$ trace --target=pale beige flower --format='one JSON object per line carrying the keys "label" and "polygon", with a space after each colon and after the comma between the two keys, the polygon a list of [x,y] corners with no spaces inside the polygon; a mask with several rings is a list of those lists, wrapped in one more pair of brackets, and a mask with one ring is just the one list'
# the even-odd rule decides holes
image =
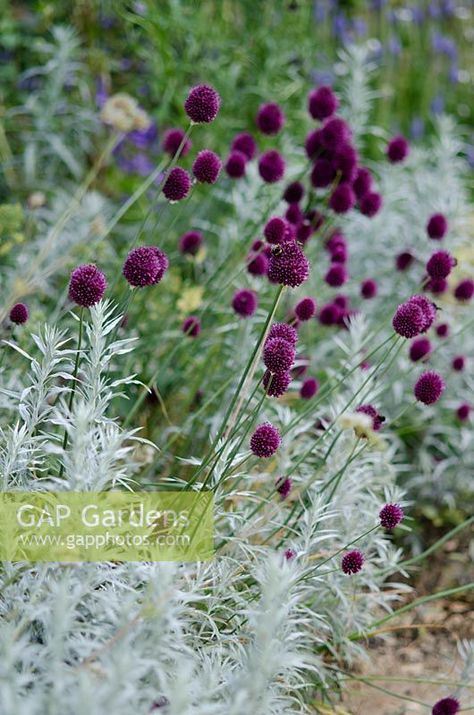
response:
{"label": "pale beige flower", "polygon": [[144,110],[140,109],[136,100],[126,93],[118,93],[108,98],[105,103],[100,113],[100,117],[103,122],[115,128],[120,131],[127,133],[134,130],[142,130],[149,126],[150,120],[148,116]]}

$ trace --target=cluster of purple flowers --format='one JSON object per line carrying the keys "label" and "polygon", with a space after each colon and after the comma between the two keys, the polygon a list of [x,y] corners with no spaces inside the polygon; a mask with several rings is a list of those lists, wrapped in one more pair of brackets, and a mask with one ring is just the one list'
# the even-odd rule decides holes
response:
{"label": "cluster of purple flowers", "polygon": [[263,360],[266,370],[263,379],[263,385],[268,396],[275,397],[279,397],[286,392],[292,379],[290,371],[294,363],[296,355],[296,346],[298,339],[298,335],[296,329],[292,325],[285,323],[274,323],[270,330],[263,349]]}

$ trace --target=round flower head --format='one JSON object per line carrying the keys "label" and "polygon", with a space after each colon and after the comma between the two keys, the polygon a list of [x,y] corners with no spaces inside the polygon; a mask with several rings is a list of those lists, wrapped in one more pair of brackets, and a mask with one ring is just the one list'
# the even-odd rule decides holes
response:
{"label": "round flower head", "polygon": [[225,169],[227,173],[230,178],[238,179],[245,176],[247,159],[246,155],[240,151],[236,150],[232,150],[227,159],[225,163]]}
{"label": "round flower head", "polygon": [[459,355],[454,357],[451,364],[453,369],[454,370],[460,372],[464,370],[466,361],[465,357],[461,355]]}
{"label": "round flower head", "polygon": [[461,421],[466,421],[469,417],[471,409],[470,405],[467,403],[463,403],[457,408],[456,413],[457,418]]}
{"label": "round flower head", "polygon": [[411,338],[420,334],[425,323],[425,319],[421,307],[415,303],[409,301],[400,305],[397,309],[392,320],[392,325],[396,333],[406,338]]}
{"label": "round flower head", "polygon": [[298,334],[296,330],[293,326],[286,323],[274,323],[271,327],[268,336],[267,341],[276,338],[281,338],[292,345],[295,346],[298,340]]}
{"label": "round flower head", "polygon": [[359,206],[361,213],[366,216],[370,218],[374,216],[379,212],[382,207],[383,203],[382,197],[379,193],[375,192],[368,192],[361,198]]}
{"label": "round flower head", "polygon": [[402,252],[396,256],[395,266],[397,270],[402,271],[406,270],[412,264],[414,260],[414,256],[409,252]]}
{"label": "round flower head", "polygon": [[325,151],[325,147],[323,141],[322,133],[322,129],[317,129],[308,133],[305,139],[305,150],[307,155],[309,159],[313,159],[318,156],[319,156]]}
{"label": "round flower head", "polygon": [[273,247],[270,259],[268,273],[269,279],[273,282],[292,287],[297,287],[307,280],[309,273],[309,263],[302,250],[296,242],[285,242],[277,246]]}
{"label": "round flower head", "polygon": [[252,160],[255,156],[257,151],[257,146],[255,140],[251,134],[245,132],[237,135],[233,140],[231,145],[231,149],[238,151],[242,153],[246,156],[248,160]]}
{"label": "round flower head", "polygon": [[186,171],[180,167],[176,167],[171,170],[168,176],[163,187],[163,193],[168,200],[174,202],[184,199],[188,194],[191,188],[191,178],[187,171]]}
{"label": "round flower head", "polygon": [[308,97],[308,110],[312,118],[318,120],[323,120],[334,114],[338,107],[339,103],[331,87],[325,85],[311,91]]}
{"label": "round flower head", "polygon": [[436,295],[438,295],[446,292],[448,288],[448,281],[444,278],[440,278],[436,279],[430,279],[426,285],[425,289]]}
{"label": "round flower head", "polygon": [[417,400],[427,405],[435,404],[441,396],[445,388],[445,384],[443,378],[437,373],[433,371],[426,371],[418,379],[414,387],[414,394]]}
{"label": "round flower head", "polygon": [[319,322],[323,325],[330,326],[338,324],[340,318],[344,311],[335,303],[330,303],[323,306],[322,307],[319,313]]}
{"label": "round flower head", "polygon": [[184,254],[196,255],[203,242],[203,237],[201,233],[197,231],[191,231],[182,235],[179,241],[179,250]]}
{"label": "round flower head", "polygon": [[242,317],[249,317],[253,315],[257,309],[258,301],[256,293],[254,291],[246,289],[241,289],[234,294],[232,301],[232,306],[235,312]]}
{"label": "round flower head", "polygon": [[456,698],[452,697],[447,697],[440,700],[433,706],[432,711],[432,715],[455,715],[459,712],[460,708],[460,703]]}
{"label": "round flower head", "polygon": [[333,303],[338,306],[343,310],[348,310],[349,308],[349,304],[350,300],[348,296],[341,294],[338,295],[334,297]]}
{"label": "round flower head", "polygon": [[193,123],[211,123],[216,117],[220,108],[220,97],[216,90],[210,86],[206,85],[199,85],[192,88],[189,93],[184,105],[186,113]]}
{"label": "round flower head", "polygon": [[416,305],[421,309],[423,316],[423,324],[422,328],[420,332],[426,332],[432,325],[436,317],[437,311],[436,307],[434,303],[424,296],[420,295],[415,295],[409,299],[408,303]]}
{"label": "round flower head", "polygon": [[284,394],[287,390],[291,381],[291,374],[288,372],[281,372],[273,373],[269,370],[266,370],[263,379],[263,383],[266,393],[268,396],[277,398]]}
{"label": "round flower head", "polygon": [[357,153],[353,146],[349,144],[343,144],[336,151],[332,160],[332,164],[334,169],[341,181],[352,182],[356,175],[358,159]]}
{"label": "round flower head", "polygon": [[348,212],[355,204],[355,195],[351,187],[347,184],[339,184],[334,190],[330,197],[329,206],[335,213],[340,214]]}
{"label": "round flower head", "polygon": [[78,267],[72,271],[69,286],[69,298],[78,305],[85,307],[91,307],[101,300],[107,286],[105,275],[93,264],[86,264]]}
{"label": "round flower head", "polygon": [[252,275],[259,276],[265,275],[268,273],[269,263],[269,259],[265,253],[258,253],[254,254],[250,254],[248,259],[247,268],[248,272]]}
{"label": "round flower head", "polygon": [[287,239],[288,233],[288,226],[286,220],[280,217],[272,217],[266,224],[263,232],[266,239],[269,244],[278,244]]}
{"label": "round flower head", "polygon": [[295,350],[293,345],[280,337],[267,339],[264,346],[263,353],[263,360],[266,367],[273,373],[286,372],[291,368],[295,359]]}
{"label": "round flower head", "polygon": [[432,349],[429,339],[425,338],[417,338],[412,342],[410,346],[409,353],[410,359],[414,362],[418,361],[428,356]]}
{"label": "round flower head", "polygon": [[273,183],[277,182],[283,178],[285,171],[285,161],[277,150],[269,150],[261,155],[258,165],[259,174],[264,181],[268,183]]}
{"label": "round flower head", "polygon": [[303,214],[298,204],[294,203],[289,205],[285,215],[286,220],[290,223],[294,225],[299,225],[303,219]]}
{"label": "round flower head", "polygon": [[295,313],[299,320],[304,321],[310,320],[314,315],[316,311],[316,301],[311,297],[305,297],[296,304],[295,309]]}
{"label": "round flower head", "polygon": [[351,134],[349,127],[345,121],[338,117],[334,117],[327,120],[323,126],[321,137],[323,144],[326,149],[335,150],[340,147],[340,146],[349,142]]}
{"label": "round flower head", "polygon": [[429,219],[427,223],[426,228],[427,233],[430,238],[436,240],[440,240],[446,235],[448,228],[448,223],[446,218],[442,213],[437,213],[432,215]]}
{"label": "round flower head", "polygon": [[281,443],[281,436],[279,430],[267,421],[258,425],[251,437],[250,442],[250,447],[253,454],[258,457],[263,458],[270,458],[277,450]]}
{"label": "round flower head", "polygon": [[454,258],[446,251],[438,251],[431,256],[426,265],[426,269],[429,276],[434,279],[442,279],[447,277],[456,263]]}
{"label": "round flower head", "polygon": [[304,186],[299,181],[295,181],[287,185],[287,186],[283,194],[283,200],[290,204],[299,203],[304,195]]}
{"label": "round flower head", "polygon": [[305,244],[312,234],[313,232],[313,228],[310,222],[304,219],[297,228],[296,233],[296,240],[300,242],[301,244]]}
{"label": "round flower head", "polygon": [[372,429],[375,431],[379,431],[382,425],[385,420],[385,417],[381,416],[376,408],[372,405],[368,404],[364,404],[359,406],[356,410],[357,414],[358,413],[364,414],[371,418],[372,422]]}
{"label": "round flower head", "polygon": [[292,487],[292,481],[290,478],[278,477],[275,484],[276,489],[282,500],[286,499],[289,495],[291,491]]}
{"label": "round flower head", "polygon": [[335,178],[336,174],[333,163],[327,159],[323,158],[320,158],[315,161],[311,174],[311,182],[314,188],[325,188],[331,184]]}
{"label": "round flower head", "polygon": [[341,564],[342,571],[347,575],[357,574],[362,568],[365,560],[361,550],[355,549],[348,552],[343,556]]}
{"label": "round flower head", "polygon": [[27,305],[23,303],[16,303],[11,309],[9,313],[9,318],[12,323],[19,325],[26,323],[29,317],[29,313]]}
{"label": "round flower head", "polygon": [[[165,152],[172,156],[176,154],[185,136],[185,132],[179,128],[172,128],[165,132],[163,140],[163,148]],[[182,157],[186,156],[189,152],[191,150],[192,144],[191,140],[187,138],[183,145],[180,155]]]}
{"label": "round flower head", "polygon": [[194,338],[200,334],[201,330],[201,323],[198,317],[194,316],[189,316],[183,321],[182,328],[182,332],[188,336]]}
{"label": "round flower head", "polygon": [[333,263],[325,275],[324,279],[329,286],[334,287],[339,287],[343,285],[348,279],[348,275],[345,266],[341,263]]}
{"label": "round flower head", "polygon": [[460,281],[457,285],[454,291],[454,297],[459,301],[469,301],[473,297],[474,293],[474,281],[468,278]]}
{"label": "round flower head", "polygon": [[368,169],[363,167],[357,169],[355,178],[352,183],[352,187],[356,196],[359,200],[369,192],[371,188],[372,184],[372,177]]}
{"label": "round flower head", "polygon": [[345,242],[335,244],[330,250],[331,260],[332,263],[346,263],[348,255],[347,246]]}
{"label": "round flower head", "polygon": [[219,157],[213,152],[209,150],[204,150],[199,152],[193,164],[192,170],[196,180],[202,183],[214,184],[217,180],[222,167],[222,163]]}
{"label": "round flower head", "polygon": [[378,287],[376,281],[373,279],[365,279],[361,284],[361,296],[366,299],[371,299],[377,295]]}
{"label": "round flower head", "polygon": [[300,397],[303,399],[310,399],[315,396],[319,389],[319,384],[317,380],[313,377],[309,377],[305,379],[300,389]]}
{"label": "round flower head", "polygon": [[409,144],[407,140],[402,136],[397,136],[391,139],[387,147],[387,157],[391,163],[396,163],[401,162],[408,156],[409,152]]}
{"label": "round flower head", "polygon": [[285,118],[282,110],[277,103],[269,103],[261,106],[258,111],[256,119],[256,124],[261,132],[267,135],[275,135],[281,130],[285,122]]}
{"label": "round flower head", "polygon": [[439,337],[444,338],[448,337],[449,333],[449,325],[446,323],[440,323],[440,324],[436,326],[436,333]]}
{"label": "round flower head", "polygon": [[124,263],[122,271],[124,276],[130,285],[134,287],[143,287],[156,284],[160,281],[168,267],[168,261],[164,253],[155,247],[138,247],[130,251]]}
{"label": "round flower head", "polygon": [[400,505],[396,504],[389,503],[384,506],[381,510],[379,514],[380,524],[384,529],[391,530],[400,524],[404,517],[404,512]]}

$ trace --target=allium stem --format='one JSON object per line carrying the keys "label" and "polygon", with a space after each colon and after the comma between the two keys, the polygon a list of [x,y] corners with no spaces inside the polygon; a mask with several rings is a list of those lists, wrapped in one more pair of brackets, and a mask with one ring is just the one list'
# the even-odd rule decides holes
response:
{"label": "allium stem", "polygon": [[[79,313],[79,327],[77,347],[73,375],[73,381],[70,394],[69,393],[68,408],[69,417],[72,409],[76,386],[78,370],[79,366],[83,332],[83,318],[84,308],[81,306]],[[67,428],[65,428],[62,445],[63,452],[66,450],[68,442],[68,433]],[[58,475],[60,479],[64,472],[64,463],[61,463]]]}

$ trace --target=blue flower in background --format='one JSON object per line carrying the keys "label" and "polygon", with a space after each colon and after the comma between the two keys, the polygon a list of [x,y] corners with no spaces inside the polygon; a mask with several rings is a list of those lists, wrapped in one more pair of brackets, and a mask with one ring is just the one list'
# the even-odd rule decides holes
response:
{"label": "blue flower in background", "polygon": [[388,47],[389,51],[393,56],[397,57],[401,55],[402,49],[401,43],[398,37],[394,35],[392,35],[389,40],[388,43]]}
{"label": "blue flower in background", "polygon": [[415,117],[412,121],[410,127],[410,133],[411,137],[415,140],[419,140],[423,137],[425,129],[425,124],[423,118],[419,117]]}
{"label": "blue flower in background", "polygon": [[431,103],[431,110],[434,115],[438,115],[443,113],[445,106],[444,96],[439,95],[435,97],[434,97]]}
{"label": "blue flower in background", "polygon": [[459,71],[458,67],[456,63],[452,63],[449,69],[448,76],[449,82],[452,84],[457,84],[459,80]]}

